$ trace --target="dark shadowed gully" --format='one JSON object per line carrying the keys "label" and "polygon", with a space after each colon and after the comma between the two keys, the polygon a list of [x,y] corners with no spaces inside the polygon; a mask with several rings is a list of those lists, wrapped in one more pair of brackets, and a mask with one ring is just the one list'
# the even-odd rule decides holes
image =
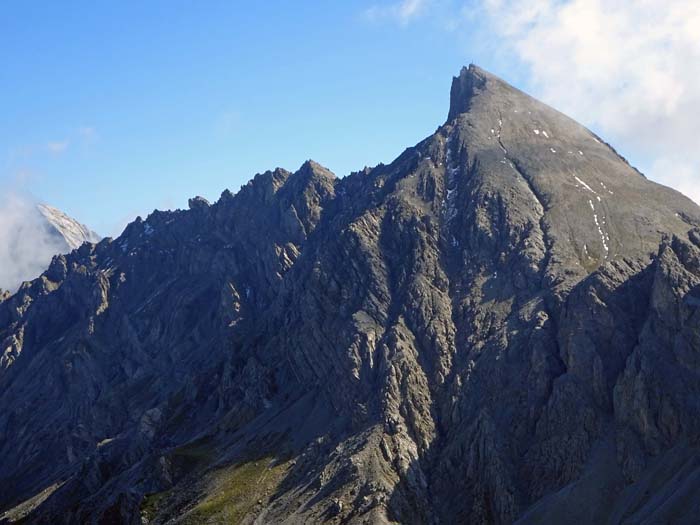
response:
{"label": "dark shadowed gully", "polygon": [[393,162],[339,178],[311,160],[294,173],[280,169],[258,175],[235,195],[226,190],[214,205],[195,197],[186,211],[158,212],[130,224],[123,234],[54,258],[49,270],[0,304],[0,511],[5,521],[31,523],[498,523],[692,523],[700,511],[700,210],[681,194],[647,180],[598,137],[574,121],[472,65],[453,80],[448,122]]}

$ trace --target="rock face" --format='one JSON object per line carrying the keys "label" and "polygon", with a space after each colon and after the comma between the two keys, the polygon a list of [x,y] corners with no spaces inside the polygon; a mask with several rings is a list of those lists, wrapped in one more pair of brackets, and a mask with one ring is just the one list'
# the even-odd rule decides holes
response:
{"label": "rock face", "polygon": [[44,204],[34,204],[13,196],[2,196],[2,226],[0,230],[0,286],[16,291],[21,282],[34,277],[46,269],[53,255],[70,251],[78,247],[84,242],[97,242],[102,238],[84,225],[55,208]]}
{"label": "rock face", "polygon": [[432,135],[392,162],[339,179],[311,160],[294,173],[279,169],[256,176],[234,196],[226,190],[214,205],[195,197],[186,211],[158,212],[132,223],[118,239],[83,245],[68,255],[55,257],[48,271],[0,304],[0,506],[8,522],[51,523],[550,523],[692,523],[700,508],[700,208],[682,195],[645,179],[609,146],[579,124],[472,65],[453,80],[448,121]]}

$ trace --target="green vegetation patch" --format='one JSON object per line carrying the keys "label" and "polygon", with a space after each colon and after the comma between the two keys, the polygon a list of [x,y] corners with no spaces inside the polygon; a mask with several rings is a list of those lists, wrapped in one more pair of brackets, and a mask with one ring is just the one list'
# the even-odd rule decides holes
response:
{"label": "green vegetation patch", "polygon": [[210,474],[206,495],[196,506],[189,511],[185,517],[184,522],[190,525],[209,523],[239,523],[252,511],[259,501],[266,502],[274,492],[290,468],[290,462],[282,462],[278,463],[271,457],[265,457],[237,465],[216,470]]}
{"label": "green vegetation patch", "polygon": [[140,510],[143,523],[149,523],[154,520],[163,504],[168,496],[168,491],[151,494],[145,496],[141,504]]}

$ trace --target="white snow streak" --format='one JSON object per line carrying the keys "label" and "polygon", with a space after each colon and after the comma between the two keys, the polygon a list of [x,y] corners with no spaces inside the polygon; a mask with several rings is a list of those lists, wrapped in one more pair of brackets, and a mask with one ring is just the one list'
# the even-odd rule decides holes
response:
{"label": "white snow streak", "polygon": [[581,185],[587,190],[597,195],[597,192],[591,188],[591,187],[578,177],[579,176],[574,175],[574,177],[579,184]]}
{"label": "white snow streak", "polygon": [[592,200],[589,199],[589,205],[593,212],[593,219],[601,239],[602,244],[605,251],[605,258],[607,259],[609,255],[609,246],[608,248],[609,235],[603,231],[602,227],[605,223],[605,217],[602,218],[602,224],[599,220],[598,215],[596,212],[595,207]]}

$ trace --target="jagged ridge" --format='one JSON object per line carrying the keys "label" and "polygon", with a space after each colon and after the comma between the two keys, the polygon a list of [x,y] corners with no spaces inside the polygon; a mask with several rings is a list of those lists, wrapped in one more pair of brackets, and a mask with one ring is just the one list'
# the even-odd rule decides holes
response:
{"label": "jagged ridge", "polygon": [[[215,205],[193,198],[188,211],[158,212],[132,223],[122,235],[56,258],[43,276],[0,305],[0,338],[4,341],[0,375],[1,483],[10,488],[0,505],[35,522],[222,521],[236,516],[261,522],[299,521],[437,523],[590,522],[691,517],[686,499],[696,492],[698,363],[700,348],[700,209],[682,195],[646,180],[612,149],[580,125],[472,65],[453,81],[448,122],[392,163],[339,178],[311,161],[293,174],[281,169],[258,175],[235,195],[225,191]],[[230,485],[259,470],[262,459],[274,483],[251,489],[246,500]],[[687,466],[681,478],[663,472],[663,461]]]}

